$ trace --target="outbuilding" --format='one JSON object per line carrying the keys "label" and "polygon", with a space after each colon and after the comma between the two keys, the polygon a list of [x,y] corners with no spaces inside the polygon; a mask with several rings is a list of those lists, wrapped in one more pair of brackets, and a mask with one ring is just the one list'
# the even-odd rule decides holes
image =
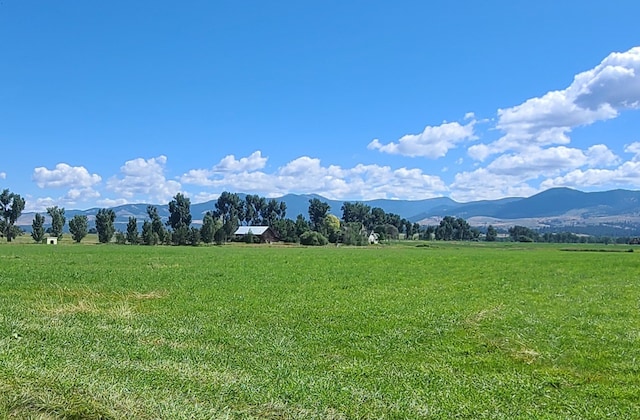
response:
{"label": "outbuilding", "polygon": [[261,243],[269,243],[274,242],[278,240],[277,236],[273,230],[268,226],[240,226],[234,234],[237,239],[241,240],[245,237],[250,233],[259,239]]}
{"label": "outbuilding", "polygon": [[47,237],[46,239],[46,243],[50,245],[57,245],[57,242],[58,238],[56,237]]}

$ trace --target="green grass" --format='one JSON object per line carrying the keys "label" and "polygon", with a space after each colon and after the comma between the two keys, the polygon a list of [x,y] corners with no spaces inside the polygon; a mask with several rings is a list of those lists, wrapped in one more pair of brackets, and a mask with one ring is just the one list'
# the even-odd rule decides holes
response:
{"label": "green grass", "polygon": [[640,252],[562,252],[562,246],[527,244],[433,244],[426,247],[404,246],[317,248],[266,246],[182,247],[147,247],[63,244],[58,246],[23,244],[0,245],[0,418],[475,418],[639,418],[640,406]]}

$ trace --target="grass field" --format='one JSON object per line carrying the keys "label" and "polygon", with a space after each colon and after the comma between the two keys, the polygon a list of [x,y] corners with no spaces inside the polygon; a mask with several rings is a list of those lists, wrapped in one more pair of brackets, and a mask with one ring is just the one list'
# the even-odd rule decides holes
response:
{"label": "grass field", "polygon": [[[557,246],[529,244],[436,244],[420,247],[409,241],[405,246],[318,248],[272,246],[172,247],[0,244],[0,418],[409,418],[640,418],[640,252],[564,252]],[[628,247],[608,247],[602,249],[625,251]]]}

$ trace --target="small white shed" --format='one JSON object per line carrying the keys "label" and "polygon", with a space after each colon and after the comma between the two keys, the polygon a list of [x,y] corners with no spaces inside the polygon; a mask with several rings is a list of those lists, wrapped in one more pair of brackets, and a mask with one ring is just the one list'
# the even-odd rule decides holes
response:
{"label": "small white shed", "polygon": [[57,245],[57,242],[58,238],[56,237],[47,237],[46,239],[46,243],[49,245]]}

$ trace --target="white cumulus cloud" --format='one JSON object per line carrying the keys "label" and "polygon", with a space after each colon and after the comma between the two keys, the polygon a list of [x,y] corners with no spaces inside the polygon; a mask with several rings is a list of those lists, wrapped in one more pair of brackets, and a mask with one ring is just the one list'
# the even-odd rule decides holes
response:
{"label": "white cumulus cloud", "polygon": [[471,120],[467,124],[463,125],[457,122],[445,123],[438,126],[426,126],[422,133],[416,134],[408,134],[402,137],[396,142],[391,142],[383,145],[377,138],[371,141],[367,147],[372,150],[378,150],[385,153],[402,155],[413,157],[425,157],[433,159],[444,157],[450,149],[456,148],[458,144],[465,141],[477,139],[474,133],[475,118],[472,113],[468,113],[466,117]]}
{"label": "white cumulus cloud", "polygon": [[192,169],[183,174],[180,178],[180,181],[185,184],[204,186],[218,186],[221,180],[234,174],[251,173],[255,173],[265,167],[268,158],[262,156],[261,151],[256,151],[247,157],[236,159],[234,155],[228,155],[221,159],[219,163],[215,165],[210,169]]}
{"label": "white cumulus cloud", "polygon": [[7,176],[5,172],[0,172],[0,179],[6,179]]}
{"label": "white cumulus cloud", "polygon": [[635,142],[628,145],[626,145],[624,151],[627,153],[634,154],[633,161],[640,160],[640,142]]}
{"label": "white cumulus cloud", "polygon": [[513,150],[519,151],[535,145],[542,146],[570,143],[569,134],[574,128],[617,117],[622,110],[640,108],[640,47],[636,47],[624,52],[611,54],[594,68],[576,75],[570,86],[563,90],[551,91],[540,97],[532,98],[517,106],[498,110],[498,120],[496,127],[505,134],[494,143],[473,145],[469,148],[468,153],[474,159],[483,160],[492,154]]}
{"label": "white cumulus cloud", "polygon": [[260,171],[229,173],[213,178],[201,177],[208,174],[195,170],[190,171],[181,178],[184,183],[188,176],[193,180],[201,179],[197,185],[211,186],[216,191],[205,191],[195,194],[197,198],[215,197],[219,192],[224,190],[263,194],[274,197],[290,193],[312,193],[319,194],[331,199],[359,199],[392,198],[422,199],[438,196],[447,190],[445,183],[439,177],[426,174],[420,169],[399,168],[394,170],[387,166],[359,164],[349,169],[336,165],[324,166],[319,159],[303,155],[283,165],[272,173]]}
{"label": "white cumulus cloud", "polygon": [[526,153],[501,155],[488,165],[487,168],[490,172],[499,175],[510,175],[522,177],[536,177],[540,175],[548,175],[582,166],[587,162],[587,157],[581,150],[573,148],[568,148],[563,146],[544,149],[530,150]]}
{"label": "white cumulus cloud", "polygon": [[214,172],[242,172],[246,171],[249,172],[261,169],[265,167],[268,158],[261,155],[261,151],[255,151],[249,156],[236,159],[234,155],[228,155],[221,160],[213,169]]}
{"label": "white cumulus cloud", "polygon": [[616,165],[620,163],[620,158],[611,151],[606,145],[602,144],[597,144],[599,145],[594,145],[588,148],[586,152],[587,160],[588,165],[592,167],[604,166],[605,167],[612,166]]}
{"label": "white cumulus cloud", "polygon": [[166,156],[162,155],[157,157],[148,159],[138,158],[127,161],[120,169],[121,175],[110,178],[107,182],[107,189],[117,194],[120,198],[128,201],[137,199],[144,200],[150,199],[159,202],[167,202],[180,191],[181,185],[179,182],[172,180],[167,180],[165,176],[165,167],[167,160]]}
{"label": "white cumulus cloud", "polygon": [[528,197],[540,191],[526,183],[526,177],[515,175],[509,175],[497,174],[492,172],[486,168],[480,168],[470,172],[462,172],[455,175],[454,182],[449,186],[452,192],[450,196],[453,200],[464,202],[480,200],[492,200],[507,197]]}
{"label": "white cumulus cloud", "polygon": [[48,169],[44,167],[39,167],[35,168],[32,177],[37,186],[41,188],[62,188],[66,187],[77,188],[87,188],[99,183],[102,179],[98,174],[90,174],[86,168],[82,166],[71,166],[65,163],[58,163],[54,169]]}
{"label": "white cumulus cloud", "polygon": [[580,188],[610,186],[620,187],[624,186],[634,188],[640,185],[640,161],[628,161],[613,169],[590,168],[585,170],[577,169],[561,176],[547,179],[540,184],[543,189],[562,186]]}

